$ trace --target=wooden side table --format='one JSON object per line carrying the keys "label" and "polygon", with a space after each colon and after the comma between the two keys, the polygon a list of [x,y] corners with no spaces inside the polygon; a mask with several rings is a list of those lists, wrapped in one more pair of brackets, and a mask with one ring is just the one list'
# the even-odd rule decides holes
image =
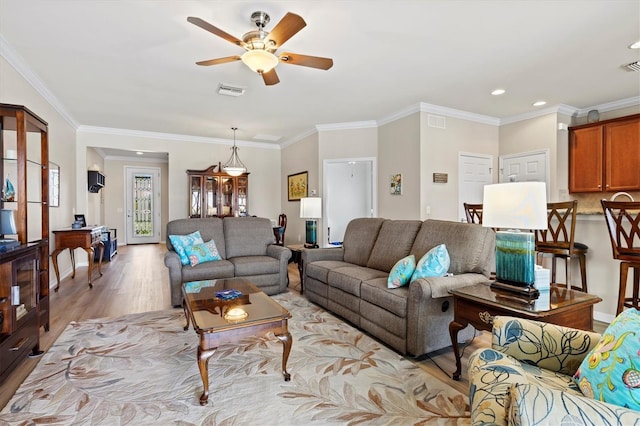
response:
{"label": "wooden side table", "polygon": [[470,324],[478,330],[491,331],[494,317],[498,315],[517,317],[560,325],[589,331],[593,331],[593,305],[603,300],[597,296],[569,289],[552,284],[549,294],[549,303],[544,306],[538,306],[515,294],[510,292],[493,288],[487,283],[450,290],[454,300],[454,318],[449,326],[449,330],[456,362],[456,370],[452,376],[454,380],[459,380],[461,372],[461,358],[457,338],[458,332]]}
{"label": "wooden side table", "polygon": [[298,269],[300,278],[300,292],[302,295],[304,290],[303,283],[303,272],[302,255],[302,251],[306,249],[302,243],[297,245],[289,245],[286,247],[291,250],[292,254],[291,261],[297,264]]}
{"label": "wooden side table", "polygon": [[88,226],[77,229],[67,228],[53,231],[55,238],[55,249],[51,255],[55,273],[56,274],[57,284],[54,290],[59,291],[60,279],[57,257],[60,253],[66,249],[70,250],[71,261],[73,270],[71,278],[75,278],[75,262],[74,249],[81,248],[87,252],[88,258],[88,285],[92,289],[92,274],[95,251],[95,247],[99,247],[99,254],[98,273],[102,276],[101,266],[104,249],[104,244],[101,238],[103,226]]}

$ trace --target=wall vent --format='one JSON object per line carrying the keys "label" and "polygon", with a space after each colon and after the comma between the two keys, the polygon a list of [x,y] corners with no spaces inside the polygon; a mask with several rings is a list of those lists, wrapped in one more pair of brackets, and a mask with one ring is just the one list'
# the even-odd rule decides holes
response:
{"label": "wall vent", "polygon": [[627,68],[628,69],[632,71],[640,72],[640,61],[637,61],[630,63],[626,66]]}
{"label": "wall vent", "polygon": [[428,115],[428,126],[431,127],[443,129],[446,129],[446,119],[445,117],[429,114]]}
{"label": "wall vent", "polygon": [[237,97],[243,95],[245,91],[245,88],[238,86],[234,86],[227,84],[223,84],[221,83],[218,87],[218,91],[217,89],[218,94],[228,96],[232,96]]}

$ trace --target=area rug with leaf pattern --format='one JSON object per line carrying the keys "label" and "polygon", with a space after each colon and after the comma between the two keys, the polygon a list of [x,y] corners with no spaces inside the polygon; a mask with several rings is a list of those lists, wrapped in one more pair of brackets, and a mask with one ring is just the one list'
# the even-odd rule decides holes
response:
{"label": "area rug with leaf pattern", "polygon": [[210,396],[206,407],[199,404],[202,384],[196,360],[197,336],[193,330],[183,331],[185,320],[182,310],[177,309],[128,315],[123,317],[72,322],[41,360],[0,414],[0,424],[147,425],[226,425],[389,424],[446,425],[469,424],[468,398],[385,346],[294,293],[286,293],[273,297],[293,314],[289,324],[293,345],[287,368],[291,375],[291,382],[284,382],[281,371],[282,344],[272,336],[248,338],[236,345],[222,345],[209,360]]}

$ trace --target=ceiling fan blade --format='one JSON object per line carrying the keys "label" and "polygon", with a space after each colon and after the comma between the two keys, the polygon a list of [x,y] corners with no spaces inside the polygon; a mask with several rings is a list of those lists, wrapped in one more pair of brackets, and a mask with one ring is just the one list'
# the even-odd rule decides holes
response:
{"label": "ceiling fan blade", "polygon": [[261,73],[262,77],[266,86],[278,84],[280,81],[275,70],[275,68],[273,68],[273,69],[266,73]]}
{"label": "ceiling fan blade", "polygon": [[307,25],[303,18],[298,15],[291,13],[287,13],[278,23],[268,35],[267,37],[267,41],[271,41],[275,44],[274,49],[278,48],[281,46],[294,35]]}
{"label": "ceiling fan blade", "polygon": [[236,55],[237,56],[231,56],[202,61],[196,62],[197,65],[206,66],[221,64],[235,61],[240,60],[241,60],[241,57]]}
{"label": "ceiling fan blade", "polygon": [[195,17],[188,17],[187,21],[228,41],[239,46],[244,47],[245,43],[241,40],[231,35],[207,22],[199,18]]}
{"label": "ceiling fan blade", "polygon": [[283,53],[279,55],[280,61],[284,63],[303,66],[321,69],[326,70],[330,69],[333,65],[333,60],[329,58],[318,57],[292,53]]}

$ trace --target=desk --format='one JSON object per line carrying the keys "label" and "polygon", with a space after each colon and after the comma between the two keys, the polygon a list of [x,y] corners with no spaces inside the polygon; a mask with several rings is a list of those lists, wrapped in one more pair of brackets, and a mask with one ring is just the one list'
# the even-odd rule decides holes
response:
{"label": "desk", "polygon": [[101,266],[104,249],[104,244],[101,239],[103,226],[87,226],[78,229],[68,228],[53,231],[55,238],[55,249],[51,255],[57,280],[57,285],[54,290],[56,292],[59,290],[60,280],[57,258],[60,253],[66,249],[70,249],[70,254],[73,271],[72,278],[75,278],[75,262],[74,249],[81,248],[87,252],[88,256],[88,283],[90,288],[92,288],[92,275],[95,251],[95,247],[99,246],[99,255],[98,272],[102,277]]}
{"label": "desk", "polygon": [[522,318],[590,331],[593,331],[593,305],[603,300],[597,296],[569,289],[552,284],[548,296],[547,303],[539,306],[534,302],[530,303],[524,298],[519,297],[515,294],[504,290],[492,288],[488,283],[473,285],[448,291],[453,295],[454,320],[449,324],[449,330],[456,362],[456,370],[453,374],[453,380],[459,380],[461,372],[461,359],[457,338],[458,332],[470,324],[477,330],[491,331],[494,316],[498,315]]}

